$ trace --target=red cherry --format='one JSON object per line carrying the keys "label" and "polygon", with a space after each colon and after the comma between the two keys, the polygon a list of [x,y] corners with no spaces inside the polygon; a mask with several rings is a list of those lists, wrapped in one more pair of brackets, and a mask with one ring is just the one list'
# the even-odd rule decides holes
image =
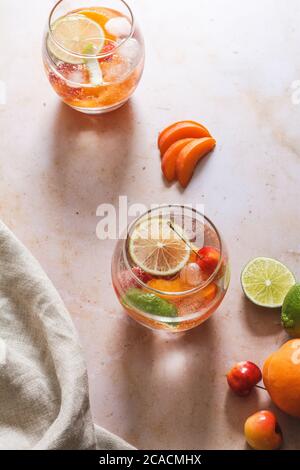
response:
{"label": "red cherry", "polygon": [[261,381],[262,377],[261,371],[257,365],[249,361],[243,361],[236,364],[227,374],[227,381],[229,386],[236,394],[240,396],[244,396],[248,395],[256,384]]}
{"label": "red cherry", "polygon": [[74,87],[69,85],[66,80],[69,80],[74,82],[78,82],[83,84],[88,82],[88,75],[82,64],[75,65],[75,64],[60,63],[57,67],[58,74],[52,71],[49,74],[49,80],[53,87],[60,96],[64,98],[73,99],[80,99],[82,95],[83,89],[80,85]]}
{"label": "red cherry", "polygon": [[215,270],[217,268],[220,258],[220,252],[216,249],[210,246],[205,246],[198,251],[198,255],[196,261],[199,266],[204,273],[210,276]]}
{"label": "red cherry", "polygon": [[132,271],[128,270],[124,270],[124,271],[120,273],[120,283],[123,290],[125,291],[131,288],[140,287],[142,287],[141,286],[138,281],[132,274],[132,273],[133,272],[136,277],[145,284],[153,278],[148,274],[144,272],[141,268],[136,266],[132,268]]}
{"label": "red cherry", "polygon": [[278,423],[275,415],[271,412],[267,410],[262,410],[249,417],[246,421],[244,427],[244,431],[246,439],[248,443],[253,449],[260,450],[274,450],[278,449],[282,445],[283,439],[282,432]]}
{"label": "red cherry", "polygon": [[[109,43],[102,48],[101,53],[102,54],[106,54],[114,50],[115,48],[115,46],[113,44]],[[104,57],[98,59],[99,63],[111,61],[113,54],[111,54]]]}
{"label": "red cherry", "polygon": [[152,276],[142,270],[140,267],[137,266],[132,268],[132,272],[144,283],[145,283],[149,282],[152,278]]}

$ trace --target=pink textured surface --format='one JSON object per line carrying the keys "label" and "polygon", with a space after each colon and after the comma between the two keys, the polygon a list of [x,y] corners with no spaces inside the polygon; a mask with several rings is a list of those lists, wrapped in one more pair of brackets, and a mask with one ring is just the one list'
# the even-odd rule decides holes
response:
{"label": "pink textured surface", "polygon": [[[239,280],[241,268],[252,257],[260,255],[277,257],[299,275],[299,152],[300,148],[299,125],[300,107],[291,103],[291,83],[299,78],[299,2],[290,0],[288,10],[283,0],[240,2],[236,0],[190,0],[186,5],[178,0],[163,0],[157,9],[147,0],[131,1],[145,35],[147,59],[144,77],[132,101],[111,115],[92,117],[81,115],[61,104],[44,77],[40,54],[42,31],[53,0],[28,0],[2,1],[0,20],[1,59],[0,80],[6,83],[7,104],[0,104],[0,216],[37,257],[62,296],[78,329],[88,366],[92,407],[95,421],[141,448],[244,448],[243,424],[246,417],[259,409],[272,407],[266,393],[260,389],[244,400],[234,396],[227,389],[225,374],[233,363],[240,360],[250,360],[259,364],[287,338],[279,323],[279,312],[259,309],[247,302],[242,295]],[[153,333],[135,324],[124,315],[113,293],[110,278],[110,263],[114,241],[98,241],[96,234],[96,208],[103,202],[117,204],[119,194],[128,194],[129,203],[204,203],[206,211],[223,233],[231,255],[232,280],[229,292],[218,312],[200,328],[177,337],[168,337]],[[213,155],[201,162],[189,187],[183,193],[177,186],[167,187],[161,176],[156,140],[158,131],[170,122],[186,118],[203,121],[217,139],[218,145]],[[300,447],[300,422],[276,412],[285,436],[285,447],[293,449]]]}

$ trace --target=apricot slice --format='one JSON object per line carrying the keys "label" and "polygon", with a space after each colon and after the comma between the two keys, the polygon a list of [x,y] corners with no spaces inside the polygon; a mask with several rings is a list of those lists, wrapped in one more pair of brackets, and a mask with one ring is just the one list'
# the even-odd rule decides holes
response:
{"label": "apricot slice", "polygon": [[[168,299],[170,297],[167,293],[173,293],[182,292],[190,289],[191,287],[185,284],[178,278],[171,280],[162,279],[154,278],[147,283],[148,286],[152,288],[166,293],[166,295],[165,295],[161,293],[157,294],[159,297]],[[180,296],[174,296],[173,294],[172,299],[177,299],[182,297]]]}
{"label": "apricot slice", "polygon": [[208,153],[215,147],[216,143],[215,139],[208,137],[196,139],[186,145],[180,152],[177,158],[176,165],[176,175],[180,184],[184,188],[187,186],[192,176],[196,166],[200,159],[204,157]]}
{"label": "apricot slice", "polygon": [[203,308],[208,307],[215,299],[218,293],[218,287],[215,283],[211,283],[203,289],[195,293],[190,295],[173,298],[178,309],[179,316],[190,314],[199,311]]}
{"label": "apricot slice", "polygon": [[195,121],[189,120],[183,120],[185,121],[180,121],[173,123],[165,128],[164,130],[159,133],[158,140],[158,147],[160,147],[160,144],[163,137],[165,133],[166,133],[172,128],[179,125],[187,124],[191,124],[202,127],[203,128],[207,130],[208,134],[209,133],[208,129],[205,128],[205,126]]}
{"label": "apricot slice", "polygon": [[163,156],[164,154],[173,143],[181,139],[188,138],[196,138],[211,137],[209,131],[202,125],[198,123],[191,121],[181,121],[174,124],[168,127],[159,135],[158,142],[158,146]]}
{"label": "apricot slice", "polygon": [[204,299],[207,303],[211,302],[216,296],[218,292],[218,288],[216,284],[215,283],[211,283],[202,291],[202,295]]}
{"label": "apricot slice", "polygon": [[171,145],[168,149],[163,156],[162,161],[162,171],[166,179],[170,182],[174,181],[176,176],[176,161],[179,154],[182,149],[189,143],[194,139],[191,138],[187,138],[185,139],[181,139]]}

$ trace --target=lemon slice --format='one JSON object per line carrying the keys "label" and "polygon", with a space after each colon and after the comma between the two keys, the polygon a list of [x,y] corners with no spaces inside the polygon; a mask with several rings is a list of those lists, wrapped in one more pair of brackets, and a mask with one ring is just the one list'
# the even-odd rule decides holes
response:
{"label": "lemon slice", "polygon": [[184,240],[186,237],[183,231],[179,226],[172,224],[173,230],[169,225],[167,220],[160,217],[156,217],[143,220],[134,228],[129,240],[129,251],[132,261],[144,271],[153,275],[168,276],[178,273],[185,265],[188,261],[190,256],[190,247]]}
{"label": "lemon slice", "polygon": [[83,54],[87,46],[92,47],[93,51],[93,55],[97,55],[101,50],[105,41],[105,34],[101,26],[96,22],[83,15],[77,14],[72,14],[60,18],[51,25],[52,36],[48,36],[47,44],[49,52],[57,59],[72,64],[80,64],[84,63],[84,59],[73,54]]}
{"label": "lemon slice", "polygon": [[295,280],[294,276],[286,266],[274,259],[262,257],[258,257],[250,261],[244,269],[241,276],[241,282],[245,295],[254,303],[260,306],[275,308],[281,307],[285,297],[291,287],[295,284]]}

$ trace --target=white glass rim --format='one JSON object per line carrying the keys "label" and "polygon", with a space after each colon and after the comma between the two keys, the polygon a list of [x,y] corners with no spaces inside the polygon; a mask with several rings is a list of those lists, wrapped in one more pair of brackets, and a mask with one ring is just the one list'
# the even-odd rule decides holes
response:
{"label": "white glass rim", "polygon": [[128,41],[133,35],[135,30],[135,19],[132,11],[130,7],[125,0],[119,0],[128,10],[130,16],[131,24],[131,29],[129,34],[122,40],[118,44],[114,46],[114,49],[108,52],[103,53],[99,53],[96,55],[84,54],[80,54],[69,50],[60,44],[55,38],[53,34],[51,26],[51,22],[53,15],[60,4],[61,4],[66,0],[59,0],[54,6],[51,11],[49,15],[48,22],[48,33],[55,45],[66,53],[72,56],[83,59],[89,58],[98,59],[104,58],[111,55],[115,51]]}

